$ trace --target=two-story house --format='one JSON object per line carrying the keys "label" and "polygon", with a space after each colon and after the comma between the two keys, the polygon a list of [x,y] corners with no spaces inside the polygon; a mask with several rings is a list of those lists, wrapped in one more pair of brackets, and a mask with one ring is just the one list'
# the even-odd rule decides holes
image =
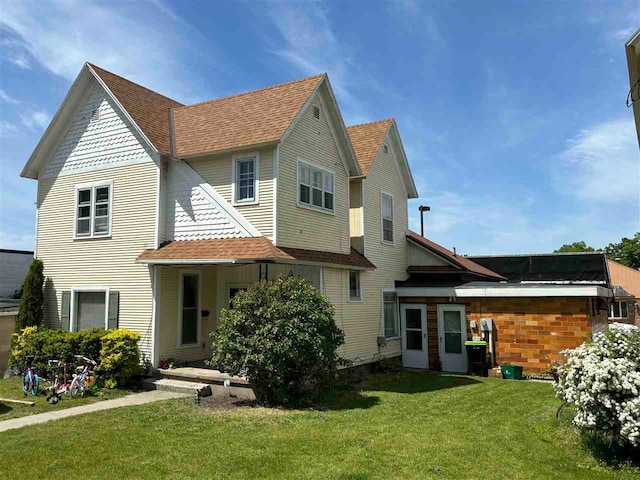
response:
{"label": "two-story house", "polygon": [[346,336],[340,353],[358,365],[400,355],[404,366],[465,372],[468,367],[464,342],[471,337],[485,337],[494,362],[511,361],[542,372],[562,349],[574,347],[605,326],[611,285],[602,258],[580,257],[567,266],[564,257],[526,256],[503,260],[462,257],[408,230],[407,200],[418,196],[396,123],[393,118],[346,128],[326,74],[193,105],[184,105],[88,63],[82,69],[20,175],[37,180],[36,256],[45,262],[45,323],[50,327],[76,330],[94,327],[125,327],[141,332],[144,356],[156,367],[162,359],[200,360],[209,357],[209,333],[216,328],[220,312],[237,292],[262,280],[290,274],[302,277],[322,291],[335,305],[335,320]]}
{"label": "two-story house", "polygon": [[37,199],[36,254],[45,264],[45,322],[48,326],[72,330],[96,327],[126,327],[142,333],[142,350],[154,365],[168,356],[190,361],[209,357],[208,333],[215,328],[219,314],[236,292],[260,280],[285,275],[301,276],[322,290],[336,306],[335,320],[347,337],[341,354],[359,364],[400,354],[400,318],[394,282],[407,279],[407,199],[418,197],[396,124],[393,119],[346,128],[326,74],[193,105],[184,105],[91,64],[85,64],[20,175],[38,180]]}

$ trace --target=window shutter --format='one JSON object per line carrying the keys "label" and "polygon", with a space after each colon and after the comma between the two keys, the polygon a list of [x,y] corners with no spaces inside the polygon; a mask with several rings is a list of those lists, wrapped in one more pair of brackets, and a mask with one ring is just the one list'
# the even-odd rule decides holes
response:
{"label": "window shutter", "polygon": [[115,291],[110,291],[109,295],[108,310],[108,329],[118,329],[119,305],[119,292]]}
{"label": "window shutter", "polygon": [[61,326],[62,330],[66,330],[66,331],[70,330],[70,306],[71,292],[67,291],[63,291],[61,297]]}

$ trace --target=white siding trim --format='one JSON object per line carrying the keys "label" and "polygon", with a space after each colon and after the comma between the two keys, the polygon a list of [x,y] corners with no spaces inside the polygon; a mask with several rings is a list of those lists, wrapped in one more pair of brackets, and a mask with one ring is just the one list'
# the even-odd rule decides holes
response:
{"label": "white siding trim", "polygon": [[278,182],[279,154],[280,144],[277,144],[274,149],[273,158],[273,224],[273,234],[272,232],[274,246],[278,245],[277,225],[278,217]]}
{"label": "white siding trim", "polygon": [[397,288],[398,295],[404,297],[438,297],[461,298],[495,298],[518,297],[612,297],[612,292],[610,289],[598,286],[587,286],[568,285],[564,286],[542,287],[466,287],[462,286],[458,287],[405,287]]}
{"label": "white siding trim", "polygon": [[152,322],[150,347],[151,351],[151,359],[152,367],[156,368],[159,364],[159,353],[160,348],[159,341],[160,309],[161,281],[161,267],[153,266],[151,267],[152,277],[152,293],[153,297],[152,306]]}
{"label": "white siding trim", "polygon": [[227,201],[207,182],[184,161],[178,160],[175,164],[176,168],[194,183],[197,183],[203,195],[211,202],[215,204],[227,216],[234,220],[245,236],[250,237],[262,237],[261,233],[243,217],[241,213],[237,210]]}
{"label": "white siding trim", "polygon": [[145,141],[151,149],[155,152],[159,152],[158,150],[152,143],[133,119],[127,111],[122,105],[96,72],[92,68],[87,62],[86,66],[93,75],[94,77],[106,92],[108,93],[112,100],[119,108],[129,121],[134,127],[138,133]]}

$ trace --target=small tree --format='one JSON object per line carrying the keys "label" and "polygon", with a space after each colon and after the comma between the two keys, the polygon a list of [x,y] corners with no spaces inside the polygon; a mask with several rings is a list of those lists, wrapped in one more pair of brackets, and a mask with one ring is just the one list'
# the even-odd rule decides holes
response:
{"label": "small tree", "polygon": [[336,350],[344,341],[344,335],[333,320],[334,306],[316,289],[302,279],[287,277],[271,282],[263,282],[243,292],[239,292],[232,300],[232,308],[221,311],[221,323],[218,329],[211,333],[213,357],[210,364],[230,374],[245,374],[252,385],[258,400],[269,405],[282,404],[298,404],[311,401],[327,388],[335,378],[340,360]]}
{"label": "small tree", "polygon": [[28,326],[40,326],[42,322],[43,316],[44,290],[43,289],[44,284],[43,267],[43,262],[38,259],[34,259],[30,266],[29,272],[25,280],[15,327],[17,332]]}

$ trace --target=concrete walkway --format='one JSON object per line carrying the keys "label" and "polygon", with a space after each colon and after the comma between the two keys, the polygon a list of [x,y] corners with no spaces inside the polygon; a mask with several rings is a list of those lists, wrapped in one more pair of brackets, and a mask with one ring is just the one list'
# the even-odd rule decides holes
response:
{"label": "concrete walkway", "polygon": [[57,410],[49,412],[0,421],[0,432],[48,422],[53,420],[121,407],[140,405],[164,400],[188,397],[186,394],[167,391],[162,391],[156,390],[124,396],[116,399],[100,401],[91,404]]}

